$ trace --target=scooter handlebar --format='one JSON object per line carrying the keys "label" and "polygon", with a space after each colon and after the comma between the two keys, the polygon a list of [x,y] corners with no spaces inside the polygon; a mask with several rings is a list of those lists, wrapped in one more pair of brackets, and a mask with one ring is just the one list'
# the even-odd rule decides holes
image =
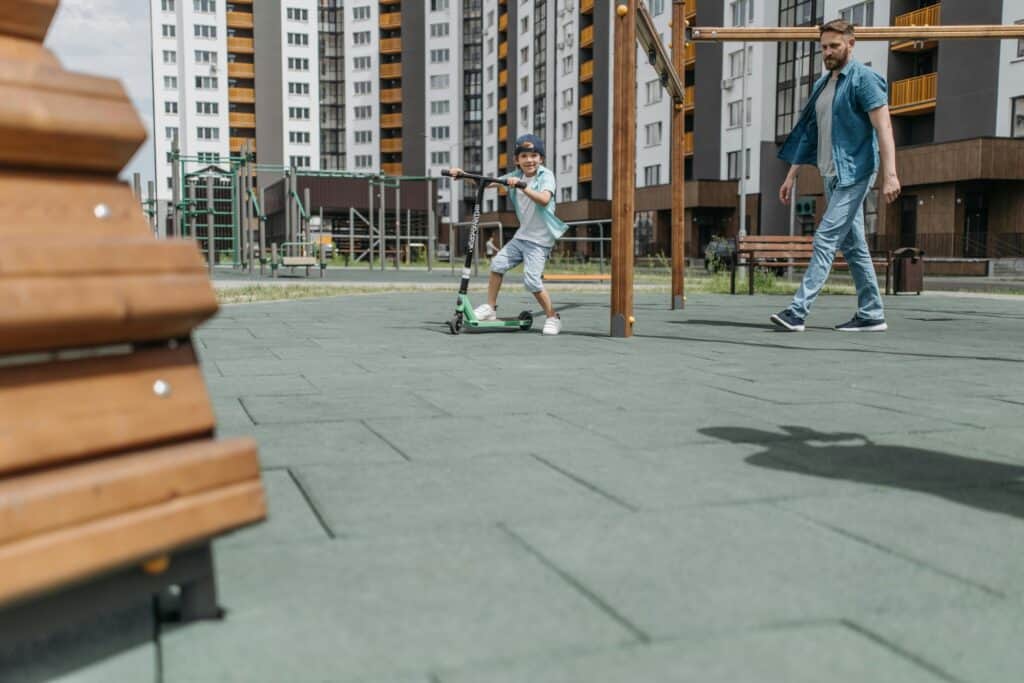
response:
{"label": "scooter handlebar", "polygon": [[445,177],[451,177],[457,179],[465,178],[485,184],[495,183],[500,184],[505,184],[505,180],[500,178],[476,174],[464,172],[462,172],[457,175],[453,175],[449,169],[441,169],[440,174]]}

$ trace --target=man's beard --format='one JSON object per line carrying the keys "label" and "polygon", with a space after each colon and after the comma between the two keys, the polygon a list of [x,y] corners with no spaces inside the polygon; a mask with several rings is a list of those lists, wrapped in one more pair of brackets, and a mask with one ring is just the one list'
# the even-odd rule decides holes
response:
{"label": "man's beard", "polygon": [[831,71],[841,70],[845,65],[848,60],[848,53],[841,58],[837,56],[825,60],[826,67]]}

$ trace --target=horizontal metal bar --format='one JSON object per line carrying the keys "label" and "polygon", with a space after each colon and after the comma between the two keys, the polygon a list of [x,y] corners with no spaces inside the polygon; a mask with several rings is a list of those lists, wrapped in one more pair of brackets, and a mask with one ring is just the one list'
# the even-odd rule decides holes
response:
{"label": "horizontal metal bar", "polygon": [[[1001,39],[1024,38],[1024,24],[1020,25],[894,26],[856,27],[855,38],[861,41],[984,39]],[[820,29],[814,26],[804,27],[693,27],[689,29],[689,40],[696,42],[744,42],[805,41],[819,41]]]}

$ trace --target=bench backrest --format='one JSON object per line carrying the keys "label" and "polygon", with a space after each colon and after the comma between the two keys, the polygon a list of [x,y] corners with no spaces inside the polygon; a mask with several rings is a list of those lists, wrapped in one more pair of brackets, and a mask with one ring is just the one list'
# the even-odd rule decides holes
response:
{"label": "bench backrest", "polygon": [[195,243],[156,240],[130,189],[116,177],[144,140],[145,130],[122,86],[117,81],[66,72],[42,42],[59,0],[9,0],[0,5],[0,85],[6,109],[0,123],[0,203],[5,213],[0,229],[0,578],[0,608],[205,540],[214,535],[264,518],[266,510],[255,445],[250,439],[215,440],[215,417],[190,339],[190,331],[217,311],[217,303]]}

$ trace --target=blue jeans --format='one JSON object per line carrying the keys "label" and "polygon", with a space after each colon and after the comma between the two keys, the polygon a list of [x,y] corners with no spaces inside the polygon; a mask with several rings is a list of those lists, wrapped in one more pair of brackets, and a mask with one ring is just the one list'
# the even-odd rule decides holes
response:
{"label": "blue jeans", "polygon": [[849,187],[836,187],[837,179],[833,177],[825,179],[825,189],[828,205],[813,239],[814,251],[805,275],[789,309],[793,313],[802,319],[806,318],[813,303],[828,277],[837,248],[842,250],[856,288],[858,300],[857,317],[866,320],[884,320],[883,303],[870,253],[865,239],[863,205],[865,198],[875,179],[873,175]]}
{"label": "blue jeans", "polygon": [[503,274],[521,263],[524,263],[524,287],[533,294],[544,290],[542,276],[546,262],[552,249],[524,239],[512,238],[498,253],[492,260],[490,270],[495,273]]}

